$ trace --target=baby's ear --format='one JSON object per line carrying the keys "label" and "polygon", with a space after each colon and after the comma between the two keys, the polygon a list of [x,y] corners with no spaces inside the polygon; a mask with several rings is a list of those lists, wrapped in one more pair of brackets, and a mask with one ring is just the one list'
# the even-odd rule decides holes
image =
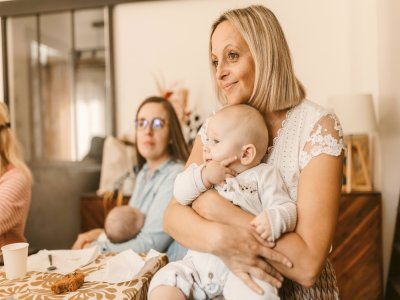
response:
{"label": "baby's ear", "polygon": [[254,160],[256,155],[256,147],[252,144],[247,144],[242,147],[242,153],[240,159],[242,165],[247,165],[251,164]]}

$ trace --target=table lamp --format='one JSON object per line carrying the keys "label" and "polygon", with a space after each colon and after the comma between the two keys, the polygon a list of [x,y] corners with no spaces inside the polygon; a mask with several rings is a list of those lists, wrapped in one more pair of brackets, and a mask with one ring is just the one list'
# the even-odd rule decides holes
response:
{"label": "table lamp", "polygon": [[372,99],[372,95],[368,94],[351,94],[347,95],[341,95],[333,96],[328,98],[328,106],[332,108],[340,120],[344,134],[344,140],[346,145],[347,151],[345,162],[345,175],[344,188],[346,192],[357,191],[372,191],[372,186],[370,172],[370,167],[369,134],[377,131],[377,127]]}

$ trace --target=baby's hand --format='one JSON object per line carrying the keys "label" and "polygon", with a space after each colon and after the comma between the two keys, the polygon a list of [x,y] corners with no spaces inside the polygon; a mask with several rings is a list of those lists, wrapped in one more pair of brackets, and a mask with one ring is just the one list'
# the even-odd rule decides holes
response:
{"label": "baby's hand", "polygon": [[254,226],[256,230],[257,233],[259,234],[261,238],[270,242],[274,242],[273,241],[271,234],[272,234],[270,225],[269,218],[267,211],[264,210],[252,220],[250,224]]}
{"label": "baby's hand", "polygon": [[207,161],[203,169],[202,170],[202,178],[203,182],[206,187],[206,188],[210,188],[212,185],[217,184],[223,183],[223,182],[226,178],[236,176],[236,172],[227,166],[227,164],[225,160],[221,162],[216,161],[212,160],[208,160],[210,161]]}

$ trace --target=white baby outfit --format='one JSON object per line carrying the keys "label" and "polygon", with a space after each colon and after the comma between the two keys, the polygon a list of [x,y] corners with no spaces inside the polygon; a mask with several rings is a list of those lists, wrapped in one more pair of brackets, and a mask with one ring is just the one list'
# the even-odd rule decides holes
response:
{"label": "white baby outfit", "polygon": [[[244,299],[250,297],[249,299],[279,299],[277,289],[262,281],[256,281],[264,289],[265,294],[261,297],[246,286],[242,281],[229,271],[222,261],[218,257],[211,254],[189,250],[183,260],[171,263],[156,273],[151,282],[149,292],[157,285],[169,285],[178,287],[187,298],[191,297],[195,299],[210,299],[223,294],[226,299]],[[280,237],[282,233],[294,230],[296,223],[296,205],[290,198],[279,172],[273,167],[262,162],[257,166],[247,170],[232,178],[227,178],[224,184],[214,186],[219,194],[248,212],[257,215],[265,209],[269,217],[272,234],[272,241]],[[201,179],[201,170],[203,166],[193,164],[177,176],[174,187],[174,196],[182,205],[189,205],[206,189]]]}

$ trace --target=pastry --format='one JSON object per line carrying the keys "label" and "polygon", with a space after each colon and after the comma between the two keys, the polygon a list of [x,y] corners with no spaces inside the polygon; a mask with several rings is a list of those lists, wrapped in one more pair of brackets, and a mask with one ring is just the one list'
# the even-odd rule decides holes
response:
{"label": "pastry", "polygon": [[80,272],[73,272],[75,273],[71,273],[64,276],[60,279],[55,282],[51,287],[52,292],[55,294],[60,294],[66,292],[70,292],[75,291],[83,284],[84,280],[84,274]]}

